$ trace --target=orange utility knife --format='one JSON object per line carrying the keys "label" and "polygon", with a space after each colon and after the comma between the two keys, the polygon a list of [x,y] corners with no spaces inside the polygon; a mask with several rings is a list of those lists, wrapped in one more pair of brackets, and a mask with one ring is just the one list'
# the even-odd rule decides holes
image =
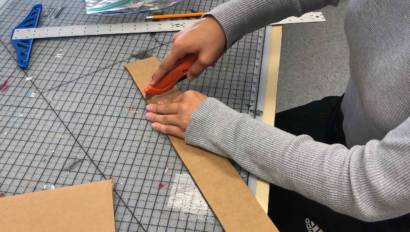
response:
{"label": "orange utility knife", "polygon": [[172,89],[177,83],[178,82],[185,79],[186,78],[186,74],[188,70],[193,64],[196,60],[198,58],[194,55],[188,55],[178,61],[177,65],[174,68],[164,75],[164,77],[158,81],[155,85],[147,85],[144,89],[147,98],[151,97],[153,95],[158,95],[166,92],[167,91]]}

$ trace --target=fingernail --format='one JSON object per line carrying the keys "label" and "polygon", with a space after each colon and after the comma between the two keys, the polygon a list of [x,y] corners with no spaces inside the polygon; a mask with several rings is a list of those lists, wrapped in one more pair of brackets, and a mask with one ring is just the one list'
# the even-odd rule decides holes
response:
{"label": "fingernail", "polygon": [[149,120],[153,119],[152,118],[152,114],[150,113],[146,113],[146,118]]}
{"label": "fingernail", "polygon": [[150,104],[146,106],[146,110],[149,112],[151,112],[153,110],[153,106]]}

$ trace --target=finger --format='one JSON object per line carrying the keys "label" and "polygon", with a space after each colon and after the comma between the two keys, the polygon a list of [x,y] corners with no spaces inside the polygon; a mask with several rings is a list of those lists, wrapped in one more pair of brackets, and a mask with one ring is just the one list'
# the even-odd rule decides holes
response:
{"label": "finger", "polygon": [[157,104],[161,104],[159,105],[171,103],[172,101],[172,99],[168,97],[166,98],[162,98],[155,103]]}
{"label": "finger", "polygon": [[161,133],[166,134],[172,135],[183,139],[184,137],[184,131],[180,128],[176,126],[160,124],[161,123],[152,123],[152,128],[157,131]]}
{"label": "finger", "polygon": [[188,79],[191,80],[195,78],[202,73],[202,72],[206,67],[203,66],[200,62],[196,61],[190,68],[188,71],[187,76]]}
{"label": "finger", "polygon": [[213,62],[212,58],[209,55],[201,53],[200,54],[198,58],[188,71],[188,75],[187,73],[188,79],[190,79],[191,80],[196,77],[202,73],[204,69],[211,65]]}
{"label": "finger", "polygon": [[171,103],[167,104],[151,104],[147,105],[147,111],[155,113],[164,114],[176,114],[178,111],[179,104],[175,103]]}
{"label": "finger", "polygon": [[181,94],[183,93],[179,94],[171,100],[174,102],[177,103],[177,102],[181,102],[183,99],[183,94]]}
{"label": "finger", "polygon": [[153,75],[152,78],[152,79],[149,84],[152,85],[156,84],[167,72],[175,66],[178,60],[184,56],[184,51],[172,50],[168,53],[167,53],[163,60],[161,61],[160,65]]}
{"label": "finger", "polygon": [[181,122],[179,118],[176,114],[163,115],[150,112],[149,111],[146,115],[146,117],[149,121],[154,122],[158,122],[162,124],[172,125],[176,126],[180,126]]}
{"label": "finger", "polygon": [[174,34],[172,39],[172,43],[174,43],[176,39],[180,36],[181,32],[178,32]]}
{"label": "finger", "polygon": [[177,64],[178,60],[184,57],[187,53],[188,52],[184,49],[179,47],[179,46],[177,47],[173,47],[170,52],[166,54],[159,67],[153,75],[151,80],[150,85],[153,85],[159,80],[170,70]]}

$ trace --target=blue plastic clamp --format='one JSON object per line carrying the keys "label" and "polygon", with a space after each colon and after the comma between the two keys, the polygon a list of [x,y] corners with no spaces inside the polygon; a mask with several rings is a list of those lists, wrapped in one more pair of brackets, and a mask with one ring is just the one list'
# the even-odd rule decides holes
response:
{"label": "blue plastic clamp", "polygon": [[[33,39],[17,39],[13,40],[11,37],[11,42],[15,49],[16,49],[17,57],[17,62],[18,66],[22,69],[27,69],[29,65],[30,56],[33,44]],[[29,14],[25,17],[23,21],[14,28],[12,35],[13,36],[15,29],[28,28],[36,28],[38,24],[40,17],[42,9],[42,4],[37,4],[35,5],[34,5]]]}

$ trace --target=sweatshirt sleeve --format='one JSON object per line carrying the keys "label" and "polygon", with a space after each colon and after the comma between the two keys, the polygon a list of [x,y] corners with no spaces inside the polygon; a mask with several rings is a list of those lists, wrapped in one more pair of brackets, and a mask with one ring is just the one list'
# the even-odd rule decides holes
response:
{"label": "sweatshirt sleeve", "polygon": [[270,23],[279,21],[290,16],[299,16],[307,12],[318,9],[330,4],[336,6],[339,0],[232,0],[218,6],[209,12],[208,15],[212,15],[221,25],[224,30],[227,42],[227,47],[229,47],[247,33],[253,31]]}
{"label": "sweatshirt sleeve", "polygon": [[410,202],[410,117],[380,140],[372,140],[362,146],[355,146],[349,149],[341,144],[329,145],[315,141],[307,135],[295,136],[279,129],[272,127],[252,118],[245,114],[240,114],[213,98],[208,98],[193,115],[185,134],[185,141],[189,144],[195,145],[232,159],[248,171],[271,183],[299,193],[310,199],[321,203],[340,213],[346,214],[365,221],[375,221],[389,219],[409,213]]}

